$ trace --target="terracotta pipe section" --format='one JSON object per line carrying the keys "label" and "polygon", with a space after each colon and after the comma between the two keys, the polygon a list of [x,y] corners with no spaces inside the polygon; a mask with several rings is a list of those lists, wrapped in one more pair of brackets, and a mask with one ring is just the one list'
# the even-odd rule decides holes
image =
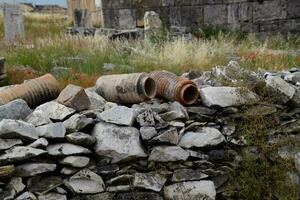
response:
{"label": "terracotta pipe section", "polygon": [[30,107],[34,107],[39,105],[45,102],[55,99],[59,95],[60,91],[59,84],[55,77],[50,74],[45,75],[38,78],[27,81],[22,84],[18,85],[16,85],[2,92],[0,92],[0,104],[5,104],[13,100],[17,99],[21,99],[25,100]]}
{"label": "terracotta pipe section", "polygon": [[108,101],[119,103],[139,103],[150,99],[155,97],[157,89],[155,81],[146,73],[135,73],[131,74],[111,75],[102,76],[98,79],[96,83],[96,92]]}
{"label": "terracotta pipe section", "polygon": [[195,103],[199,97],[199,92],[197,87],[195,83],[192,81],[182,77],[179,77],[176,75],[167,71],[156,71],[151,73],[150,74],[150,75],[155,81],[157,85],[157,95],[165,98],[172,101],[177,101],[183,104],[190,105]]}

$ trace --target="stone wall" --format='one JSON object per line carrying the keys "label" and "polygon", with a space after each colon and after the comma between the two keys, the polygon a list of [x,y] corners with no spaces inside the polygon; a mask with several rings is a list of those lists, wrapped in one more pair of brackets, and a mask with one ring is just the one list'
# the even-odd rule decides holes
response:
{"label": "stone wall", "polygon": [[177,25],[190,27],[193,26],[215,26],[225,28],[231,28],[254,32],[268,32],[272,31],[293,32],[300,32],[300,0],[112,0],[102,0],[103,26],[109,28],[128,28],[143,27],[143,18],[145,11],[156,11],[167,25]]}

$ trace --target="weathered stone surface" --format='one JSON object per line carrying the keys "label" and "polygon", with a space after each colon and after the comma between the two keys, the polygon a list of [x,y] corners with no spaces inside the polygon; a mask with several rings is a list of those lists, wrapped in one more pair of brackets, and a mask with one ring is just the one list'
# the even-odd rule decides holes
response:
{"label": "weathered stone surface", "polygon": [[141,188],[158,192],[160,192],[164,185],[167,179],[163,176],[159,174],[151,173],[136,173],[134,176],[133,183],[133,187],[137,188]]}
{"label": "weathered stone surface", "polygon": [[71,200],[115,200],[115,195],[113,193],[105,192],[103,193],[92,195],[79,195],[81,196],[71,198]]}
{"label": "weathered stone surface", "polygon": [[15,199],[16,193],[13,189],[9,189],[11,190],[5,190],[1,192],[0,193],[0,199],[7,200],[13,200]]}
{"label": "weathered stone surface", "polygon": [[5,153],[0,155],[0,164],[13,163],[13,162],[26,160],[30,158],[38,156],[46,153],[46,151],[39,149],[28,147],[15,146],[15,147],[5,151]]}
{"label": "weathered stone surface", "polygon": [[94,194],[102,192],[105,190],[105,186],[103,181],[102,178],[93,172],[89,170],[85,169],[83,169],[68,179],[64,181],[65,186],[74,193],[77,194]]}
{"label": "weathered stone surface", "polygon": [[191,181],[199,180],[204,179],[208,177],[209,176],[203,173],[199,170],[187,169],[179,169],[174,172],[172,178],[172,182],[176,182]]}
{"label": "weathered stone surface", "polygon": [[36,127],[51,123],[51,121],[49,117],[48,118],[47,114],[40,110],[36,110],[32,113],[26,118],[26,122],[27,122],[35,126]]}
{"label": "weathered stone surface", "polygon": [[145,200],[163,200],[161,196],[157,193],[153,192],[127,192],[125,193],[119,193],[116,198],[116,200],[130,200],[134,199]]}
{"label": "weathered stone surface", "polygon": [[40,163],[25,163],[27,164],[23,164],[16,167],[16,172],[17,176],[24,177],[34,176],[40,174],[48,172],[51,172],[55,170],[56,168],[56,164]]}
{"label": "weathered stone surface", "polygon": [[100,156],[104,156],[110,158],[112,163],[116,163],[117,162],[137,158],[142,158],[147,156],[144,151],[141,144],[139,133],[137,129],[133,127],[123,127],[110,124],[106,123],[99,123],[95,125],[92,135],[96,137],[97,141],[95,147],[95,152]]}
{"label": "weathered stone surface", "polygon": [[112,123],[119,125],[124,125],[131,126],[135,120],[137,114],[134,109],[123,106],[117,106],[107,110],[106,110],[100,114],[100,118],[106,122],[111,123]]}
{"label": "weathered stone surface", "polygon": [[291,100],[294,95],[296,91],[294,87],[279,77],[275,76],[276,77],[270,77],[266,80],[266,84],[269,94],[276,100],[281,103],[286,103],[290,100]]}
{"label": "weathered stone surface", "polygon": [[106,100],[98,94],[96,92],[88,90],[87,88],[85,91],[87,95],[88,96],[91,103],[89,109],[96,110],[98,110],[103,111],[106,103]]}
{"label": "weathered stone surface", "polygon": [[140,129],[140,133],[143,140],[147,140],[146,141],[151,139],[158,134],[157,133],[157,132],[155,128],[153,127],[141,127]]}
{"label": "weathered stone surface", "polygon": [[60,164],[65,165],[69,165],[67,166],[82,168],[87,166],[90,160],[88,157],[80,156],[70,156],[65,158],[61,160],[60,159]]}
{"label": "weathered stone surface", "polygon": [[10,139],[11,138],[16,139],[16,138],[24,140],[34,140],[38,139],[38,134],[34,126],[28,123],[22,121],[16,120],[7,119],[3,119],[0,123],[0,138]]}
{"label": "weathered stone surface", "polygon": [[255,94],[254,93],[247,90],[247,89],[231,87],[205,87],[207,88],[200,89],[200,93],[201,99],[204,105],[209,107],[216,106],[222,107],[239,106],[247,104],[253,104],[257,102],[257,98]]}
{"label": "weathered stone surface", "polygon": [[152,111],[150,110],[145,110],[144,112],[140,113],[137,117],[137,121],[140,125],[141,126],[143,127],[148,126],[155,126],[155,122]]}
{"label": "weathered stone surface", "polygon": [[168,143],[172,144],[177,145],[179,141],[179,136],[176,128],[172,127],[174,128],[171,128],[167,130],[163,131],[157,136],[152,139],[151,138],[151,142],[156,143]]}
{"label": "weathered stone surface", "polygon": [[76,132],[81,130],[89,125],[93,123],[93,119],[92,118],[88,118],[84,115],[78,114],[76,114],[72,116],[67,120],[63,122],[64,126],[65,126],[68,133]]}
{"label": "weathered stone surface", "polygon": [[80,111],[88,109],[90,105],[90,101],[84,89],[80,87],[75,85],[70,84],[62,91],[57,99],[58,102],[68,107],[75,109],[76,111]]}
{"label": "weathered stone surface", "polygon": [[28,187],[28,191],[32,192],[39,195],[45,194],[63,184],[63,181],[61,177],[57,176],[49,176],[43,177],[39,176],[35,176],[35,177],[30,178],[30,181],[27,187]]}
{"label": "weathered stone surface", "polygon": [[47,147],[48,154],[54,156],[65,156],[72,155],[83,154],[87,154],[91,153],[90,150],[80,146],[68,143],[61,143],[57,144],[52,144],[48,146]]}
{"label": "weathered stone surface", "polygon": [[60,193],[51,192],[43,195],[38,196],[38,200],[67,200],[67,196],[66,195],[58,194]]}
{"label": "weathered stone surface", "polygon": [[47,146],[48,146],[49,143],[48,142],[45,138],[40,138],[27,146],[30,146],[28,147],[37,148],[43,148]]}
{"label": "weathered stone surface", "polygon": [[205,147],[214,146],[220,144],[225,141],[225,137],[222,135],[220,131],[214,128],[207,127],[203,127],[196,132],[188,132],[183,135],[179,143],[179,146],[186,148],[197,147]]}
{"label": "weathered stone surface", "polygon": [[11,177],[14,173],[15,172],[15,168],[14,165],[8,165],[6,166],[1,166],[0,169],[0,178],[1,180],[4,179]]}
{"label": "weathered stone surface", "polygon": [[0,151],[6,150],[14,146],[23,144],[22,140],[18,139],[0,139]]}
{"label": "weathered stone surface", "polygon": [[67,167],[63,167],[60,172],[61,174],[69,176],[69,175],[73,175],[74,174],[80,170],[80,168]]}
{"label": "weathered stone surface", "polygon": [[149,157],[149,161],[160,162],[169,162],[180,161],[184,161],[188,159],[189,155],[189,153],[183,149],[177,146],[156,146],[158,147],[154,147]]}
{"label": "weathered stone surface", "polygon": [[29,115],[30,115],[32,111],[31,110],[25,101],[21,99],[17,99],[17,100],[12,101],[4,105],[1,105],[0,108],[0,120],[6,119],[23,120]]}
{"label": "weathered stone surface", "polygon": [[68,134],[66,137],[67,141],[74,144],[82,146],[89,147],[94,144],[95,144],[96,140],[96,138],[90,135],[83,133],[79,132],[75,132],[75,133]]}
{"label": "weathered stone surface", "polygon": [[14,190],[16,194],[18,194],[24,190],[26,186],[23,184],[22,179],[23,178],[17,177],[13,177],[10,181],[7,186],[7,188],[12,189]]}
{"label": "weathered stone surface", "polygon": [[76,112],[74,109],[67,107],[55,101],[51,101],[41,105],[36,108],[35,111],[41,111],[46,114],[49,118],[55,121],[62,121],[68,117]]}
{"label": "weathered stone surface", "polygon": [[192,181],[190,182],[186,182],[173,184],[168,186],[164,187],[164,198],[168,200],[177,200],[184,199],[187,194],[190,199],[201,199],[214,200],[216,196],[216,192],[214,184],[212,181]]}
{"label": "weathered stone surface", "polygon": [[295,166],[299,174],[300,174],[300,153],[297,153],[295,156],[294,161],[295,159]]}
{"label": "weathered stone surface", "polygon": [[37,200],[36,196],[32,193],[30,192],[25,192],[21,194],[14,200]]}
{"label": "weathered stone surface", "polygon": [[40,137],[42,137],[50,139],[61,139],[65,137],[66,129],[63,123],[59,122],[60,123],[52,123],[37,127],[36,129]]}

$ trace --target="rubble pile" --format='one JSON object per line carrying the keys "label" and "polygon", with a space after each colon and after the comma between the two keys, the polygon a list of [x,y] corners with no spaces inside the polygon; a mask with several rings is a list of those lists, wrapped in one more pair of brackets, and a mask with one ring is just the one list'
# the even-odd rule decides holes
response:
{"label": "rubble pile", "polygon": [[[50,101],[35,107],[29,107],[27,102],[21,99],[16,99],[0,106],[0,199],[6,200],[13,199],[19,200],[80,199],[96,200],[103,199],[108,200],[112,199],[125,200],[133,199],[170,200],[193,199],[216,199],[227,196],[224,188],[228,181],[228,173],[237,169],[241,161],[240,150],[248,147],[248,142],[242,134],[236,131],[237,120],[243,118],[242,113],[249,109],[255,114],[259,114],[263,108],[265,116],[284,109],[284,114],[277,127],[272,127],[274,132],[279,131],[293,135],[296,141],[300,141],[299,135],[296,134],[299,128],[300,82],[300,69],[295,69],[280,73],[251,72],[242,69],[237,62],[232,61],[226,66],[215,67],[212,71],[197,73],[192,71],[183,75],[178,81],[190,79],[199,91],[190,90],[200,96],[195,103],[188,106],[172,100],[165,100],[164,95],[171,91],[177,91],[170,89],[160,93],[160,98],[152,98],[152,90],[148,101],[140,97],[142,102],[121,104],[126,96],[122,95],[111,103],[98,94],[105,82],[101,77],[94,88],[85,89],[74,85],[69,85],[61,91],[56,100]],[[276,98],[276,104],[261,104],[259,94],[244,88],[223,85],[220,79],[233,83],[240,77],[245,77],[255,85],[262,82],[267,91]],[[293,157],[298,170],[292,173],[299,179],[300,171],[299,166],[300,160],[299,152],[283,149],[280,155]],[[137,82],[125,83],[128,90],[134,94]],[[116,85],[118,93],[125,93],[124,88]],[[118,83],[114,75],[114,84]]]}

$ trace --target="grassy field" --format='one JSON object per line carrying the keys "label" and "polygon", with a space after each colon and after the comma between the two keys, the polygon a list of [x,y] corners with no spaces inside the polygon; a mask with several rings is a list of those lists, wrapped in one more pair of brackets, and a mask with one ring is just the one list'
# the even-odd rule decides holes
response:
{"label": "grassy field", "polygon": [[[71,24],[64,16],[57,15],[25,14],[26,41],[15,44],[6,44],[2,42],[0,46],[0,55],[6,57],[9,68],[12,69],[17,66],[22,66],[29,67],[42,73],[49,72],[53,67],[58,66],[71,67],[76,72],[82,72],[94,76],[107,73],[116,73],[149,71],[157,69],[166,69],[179,74],[180,73],[193,69],[205,70],[217,65],[223,65],[232,59],[238,60],[243,67],[254,69],[262,68],[273,70],[280,70],[295,66],[300,64],[300,53],[299,48],[300,40],[291,36],[284,37],[279,35],[268,37],[267,39],[261,40],[252,35],[243,35],[242,40],[239,33],[207,31],[202,34],[203,36],[196,40],[188,41],[180,39],[173,41],[168,40],[168,35],[163,35],[164,40],[111,41],[104,37],[99,37],[95,38],[89,37],[68,36],[64,34],[64,29]],[[115,69],[108,71],[103,69],[103,63],[112,63],[116,65]],[[2,19],[0,19],[0,41],[3,37],[3,26]],[[76,57],[80,62],[70,62],[72,57]],[[14,80],[17,82],[23,81],[21,80]]]}

